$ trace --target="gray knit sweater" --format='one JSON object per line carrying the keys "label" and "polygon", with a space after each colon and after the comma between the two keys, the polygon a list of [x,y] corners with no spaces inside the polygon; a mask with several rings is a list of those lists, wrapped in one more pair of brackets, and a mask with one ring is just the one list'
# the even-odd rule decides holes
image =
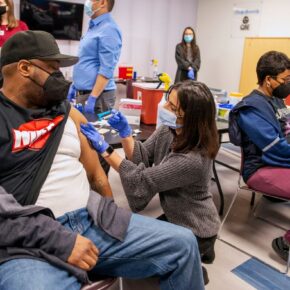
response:
{"label": "gray knit sweater", "polygon": [[135,212],[143,210],[154,196],[159,193],[161,205],[168,220],[173,223],[190,228],[197,237],[206,238],[216,235],[219,229],[220,221],[218,214],[211,195],[208,190],[208,186],[211,176],[211,171],[212,161],[208,158],[196,152],[192,152],[185,154],[171,152],[170,148],[173,140],[173,135],[167,126],[161,126],[143,143],[135,141],[133,156],[133,162],[127,160],[123,160],[120,166],[120,175],[123,186],[131,208]]}

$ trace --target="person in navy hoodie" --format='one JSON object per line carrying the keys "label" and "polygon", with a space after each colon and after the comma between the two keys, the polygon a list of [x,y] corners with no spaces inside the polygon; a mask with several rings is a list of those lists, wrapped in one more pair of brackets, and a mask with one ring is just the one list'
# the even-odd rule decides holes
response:
{"label": "person in navy hoodie", "polygon": [[[288,56],[283,53],[275,51],[270,51],[261,56],[257,64],[256,70],[258,79],[258,88],[254,90],[246,97],[234,107],[230,114],[230,124],[229,131],[231,142],[242,147],[243,159],[243,168],[242,172],[243,178],[249,187],[255,190],[263,192],[275,197],[290,199],[290,111],[284,103],[284,99],[290,95],[290,61]],[[273,240],[272,244],[273,248],[279,256],[286,260],[288,259],[290,235],[290,231],[283,237],[279,237]]]}

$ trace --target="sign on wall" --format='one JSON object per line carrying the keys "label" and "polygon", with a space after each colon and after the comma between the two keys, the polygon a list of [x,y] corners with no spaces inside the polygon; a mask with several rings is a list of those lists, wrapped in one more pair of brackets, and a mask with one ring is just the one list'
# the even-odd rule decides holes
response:
{"label": "sign on wall", "polygon": [[234,38],[255,37],[259,35],[260,22],[262,6],[263,2],[261,1],[253,1],[249,2],[243,2],[234,4],[233,8],[233,12],[231,30],[231,37]]}

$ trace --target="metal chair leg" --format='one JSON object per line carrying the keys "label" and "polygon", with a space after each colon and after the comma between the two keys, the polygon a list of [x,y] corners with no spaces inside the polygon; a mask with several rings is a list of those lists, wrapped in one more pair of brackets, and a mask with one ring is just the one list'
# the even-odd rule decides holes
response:
{"label": "metal chair leg", "polygon": [[121,277],[119,277],[119,290],[123,290],[123,281]]}
{"label": "metal chair leg", "polygon": [[220,184],[218,175],[216,170],[215,163],[215,159],[213,162],[213,168],[214,180],[216,183],[218,190],[218,191],[220,198],[220,204],[219,215],[221,216],[223,215],[224,207],[224,197],[222,189]]}
{"label": "metal chair leg", "polygon": [[234,196],[228,209],[221,223],[220,228],[218,233],[218,237],[220,237],[220,234],[221,232],[227,217],[228,216],[231,209],[238,195],[240,188],[238,187]]}
{"label": "metal chair leg", "polygon": [[254,206],[255,200],[255,193],[253,190],[252,194],[251,201],[250,205],[253,206]]}
{"label": "metal chair leg", "polygon": [[254,217],[267,223],[273,226],[281,229],[285,231],[289,230],[283,227],[279,224],[277,224],[268,219],[257,215],[256,212],[259,206],[262,199],[262,196],[261,196],[257,203],[256,202],[256,206],[253,209],[253,213]]}
{"label": "metal chair leg", "polygon": [[288,259],[286,267],[286,271],[285,274],[288,274],[290,263],[290,251],[289,249],[288,255]]}

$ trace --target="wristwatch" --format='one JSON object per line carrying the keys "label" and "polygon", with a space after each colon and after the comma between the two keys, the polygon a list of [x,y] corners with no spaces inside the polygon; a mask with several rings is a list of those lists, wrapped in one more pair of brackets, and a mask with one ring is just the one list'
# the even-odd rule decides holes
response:
{"label": "wristwatch", "polygon": [[104,156],[104,158],[109,156],[114,152],[114,148],[110,145],[101,155],[103,158]]}

